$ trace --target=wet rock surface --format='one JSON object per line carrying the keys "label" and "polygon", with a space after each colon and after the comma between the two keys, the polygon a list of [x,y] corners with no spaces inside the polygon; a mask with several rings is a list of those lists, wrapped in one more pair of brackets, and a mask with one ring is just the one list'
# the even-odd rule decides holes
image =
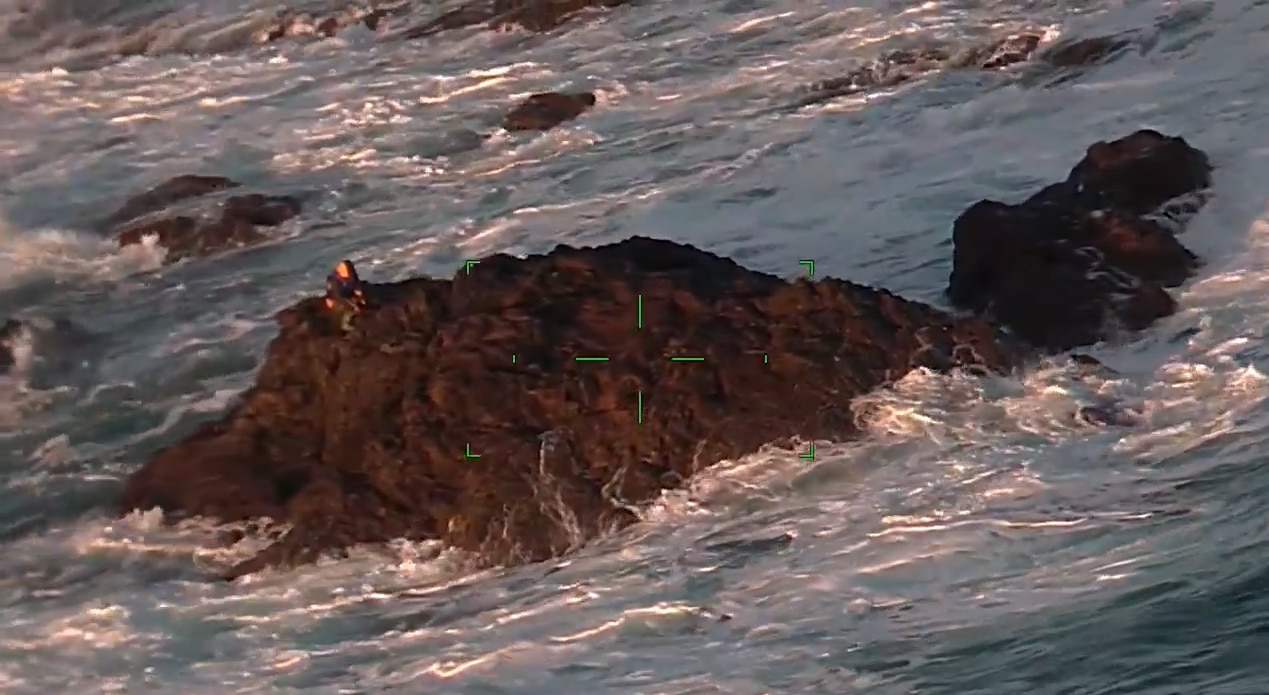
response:
{"label": "wet rock surface", "polygon": [[507,114],[502,123],[504,130],[512,131],[547,130],[567,121],[575,119],[595,105],[596,97],[592,92],[580,92],[568,93],[549,92],[534,94],[528,97]]}
{"label": "wet rock surface", "polygon": [[841,439],[857,434],[850,401],[917,368],[1011,370],[1025,357],[1022,346],[979,318],[958,318],[883,291],[833,279],[793,282],[756,272],[690,246],[638,237],[593,249],[558,248],[550,254],[523,259],[494,255],[449,280],[421,279],[365,287],[369,306],[344,335],[315,296],[279,313],[280,334],[271,344],[255,385],[226,416],[158,454],[127,481],[122,510],[163,508],[171,519],[196,515],[232,522],[266,517],[293,527],[279,542],[225,574],[234,577],[273,565],[294,565],[358,543],[435,538],[499,564],[534,561],[564,554],[587,540],[636,520],[631,508],[683,483],[703,467],[792,437]]}
{"label": "wet rock surface", "polygon": [[[1118,140],[1093,144],[1063,182],[1049,186],[1018,205],[983,199],[969,208],[955,221],[953,266],[947,294],[955,305],[991,318],[1043,350],[1059,351],[1097,342],[1121,327],[1136,331],[1175,311],[1175,302],[1165,288],[1181,285],[1197,268],[1200,262],[1173,234],[1176,225],[1150,214],[1168,202],[1209,188],[1211,168],[1206,155],[1181,139],[1142,129]],[[1202,195],[1191,195],[1187,212],[1202,205]]]}
{"label": "wet rock surface", "polygon": [[241,185],[225,177],[183,174],[132,198],[103,222],[104,229],[118,240],[120,247],[142,243],[147,237],[154,237],[158,245],[166,249],[165,261],[170,263],[194,256],[200,256],[265,241],[269,235],[261,228],[274,227],[298,215],[303,207],[300,200],[291,196],[278,196],[255,193],[231,195],[205,209],[174,212],[167,209],[178,203],[207,198],[213,194],[238,189]]}

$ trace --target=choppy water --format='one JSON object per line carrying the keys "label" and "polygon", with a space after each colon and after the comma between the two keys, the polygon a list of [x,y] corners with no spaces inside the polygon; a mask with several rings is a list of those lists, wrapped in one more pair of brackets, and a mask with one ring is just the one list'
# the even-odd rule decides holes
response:
{"label": "choppy water", "polygon": [[[1269,319],[1268,116],[1269,7],[1258,0],[1061,2],[703,0],[643,3],[548,37],[469,31],[411,43],[377,42],[369,32],[253,47],[240,40],[268,3],[196,0],[163,17],[164,2],[42,2],[0,47],[0,314],[70,315],[96,333],[88,364],[71,374],[43,369],[34,353],[26,377],[0,385],[0,689],[12,693],[729,693],[1100,693],[1250,694],[1268,692],[1269,531],[1258,503],[1269,494],[1264,328]],[[1020,381],[915,375],[874,399],[872,439],[822,448],[813,465],[776,451],[721,465],[648,510],[646,522],[567,563],[461,578],[452,557],[418,545],[230,585],[202,580],[204,529],[160,529],[152,517],[109,518],[121,477],[246,386],[272,330],[270,313],[318,287],[333,258],[351,256],[374,280],[453,271],[465,257],[615,240],[636,233],[682,239],[791,277],[812,257],[819,272],[876,284],[937,304],[950,266],[950,222],[964,206],[985,195],[1013,200],[1064,175],[1089,143],[1143,126],[1183,135],[1218,163],[1216,196],[1184,238],[1209,264],[1180,294],[1182,312],[1132,342],[1094,351],[1123,377],[1091,384],[1046,371]],[[170,174],[222,173],[267,190],[316,196],[276,244],[159,270],[153,250],[125,250],[75,229]],[[1020,27],[1076,36],[1141,29],[1154,46],[1055,85],[1019,80],[1016,74],[950,74],[801,111],[784,109],[804,83],[837,75],[886,49],[934,38],[968,43]],[[519,95],[556,88],[594,88],[601,104],[582,120],[546,134],[500,135],[470,150],[471,132],[488,130]],[[1077,425],[1070,412],[1103,392],[1143,406],[1142,425],[1105,431]],[[145,55],[112,60],[120,41],[148,31]],[[20,2],[0,0],[0,22],[15,20]]]}

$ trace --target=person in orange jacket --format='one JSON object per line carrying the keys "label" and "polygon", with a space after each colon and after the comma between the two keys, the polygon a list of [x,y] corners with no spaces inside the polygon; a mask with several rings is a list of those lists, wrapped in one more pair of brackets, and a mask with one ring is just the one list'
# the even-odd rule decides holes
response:
{"label": "person in orange jacket", "polygon": [[341,260],[335,266],[332,272],[327,276],[325,306],[335,317],[340,330],[346,333],[351,329],[355,318],[367,305],[363,285],[352,262],[348,260]]}

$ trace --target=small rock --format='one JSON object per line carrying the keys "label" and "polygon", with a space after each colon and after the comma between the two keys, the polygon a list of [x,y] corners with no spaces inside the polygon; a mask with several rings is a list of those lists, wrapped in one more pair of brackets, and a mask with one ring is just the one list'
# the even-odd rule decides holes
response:
{"label": "small rock", "polygon": [[1138,424],[1141,419],[1141,413],[1129,409],[1120,404],[1114,403],[1105,403],[1080,407],[1076,413],[1076,419],[1085,424],[1100,427],[1128,427]]}
{"label": "small rock", "polygon": [[514,108],[504,119],[502,127],[508,131],[547,130],[567,121],[574,119],[594,106],[596,102],[596,96],[590,92],[561,93],[549,92],[533,94]]}

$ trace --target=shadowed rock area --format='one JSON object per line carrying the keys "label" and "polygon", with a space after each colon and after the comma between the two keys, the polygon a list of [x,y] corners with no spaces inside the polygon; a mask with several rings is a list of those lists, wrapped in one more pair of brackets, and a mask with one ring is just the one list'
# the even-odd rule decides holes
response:
{"label": "shadowed rock area", "polygon": [[[1200,260],[1178,241],[1168,223],[1151,215],[1167,202],[1209,188],[1211,168],[1207,156],[1178,137],[1168,137],[1151,130],[1141,130],[1114,141],[1095,143],[1062,183],[1050,185],[1018,205],[983,199],[969,208],[955,221],[953,267],[947,292],[954,305],[986,315],[1040,348],[1057,351],[1097,342],[1119,327],[1136,330],[1174,312],[1177,305],[1165,288],[1180,285],[1197,269]],[[1194,195],[1186,212],[1193,212],[1203,203],[1202,195]]]}
{"label": "shadowed rock area", "polygon": [[531,95],[514,108],[504,119],[502,126],[506,131],[548,130],[562,123],[576,118],[594,106],[596,102],[595,94],[588,92],[564,93],[548,92]]}
{"label": "shadowed rock area", "polygon": [[[310,562],[322,552],[397,538],[439,539],[496,563],[538,561],[568,552],[589,539],[637,520],[631,509],[682,483],[703,467],[792,437],[841,439],[857,434],[850,401],[919,367],[1013,369],[1024,352],[981,318],[960,319],[882,291],[834,279],[788,282],[682,244],[637,237],[615,244],[582,250],[566,247],[524,260],[496,254],[450,280],[420,279],[365,287],[369,307],[344,336],[316,296],[284,310],[257,381],[228,415],[158,454],[128,480],[122,510],[163,508],[172,519],[198,515],[230,522],[266,517],[293,525],[293,531],[263,553],[226,572],[232,578],[270,566]],[[609,357],[610,361],[576,361],[577,357]]]}
{"label": "shadowed rock area", "polygon": [[275,227],[298,215],[301,210],[300,200],[290,196],[273,196],[256,193],[228,196],[209,209],[200,209],[190,206],[176,212],[170,209],[177,204],[207,198],[214,194],[239,188],[240,184],[224,177],[195,175],[184,175],[173,178],[146,192],[129,199],[120,209],[101,222],[100,227],[117,238],[121,247],[141,243],[148,237],[154,237],[158,245],[167,250],[165,261],[169,263],[193,256],[201,256],[220,251],[258,243],[269,237],[262,227]]}

